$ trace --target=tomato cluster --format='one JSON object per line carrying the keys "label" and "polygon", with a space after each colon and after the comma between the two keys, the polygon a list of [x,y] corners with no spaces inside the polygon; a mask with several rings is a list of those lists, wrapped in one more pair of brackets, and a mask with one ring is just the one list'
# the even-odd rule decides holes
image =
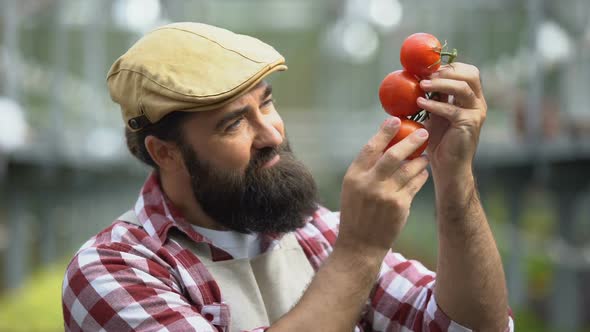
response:
{"label": "tomato cluster", "polygon": [[[421,97],[425,98],[429,97],[420,87],[419,81],[428,77],[439,69],[443,56],[448,56],[446,63],[451,63],[457,55],[456,50],[451,53],[444,51],[445,45],[441,45],[440,41],[433,35],[426,33],[415,33],[406,38],[402,45],[400,53],[400,61],[404,69],[395,71],[387,75],[382,82],[379,89],[379,96],[382,106],[387,113],[401,118],[401,126],[397,135],[391,140],[386,149],[395,144],[416,130],[425,127],[418,121],[427,117],[417,105],[417,99]],[[421,155],[427,146],[428,140],[408,158],[413,159]]]}

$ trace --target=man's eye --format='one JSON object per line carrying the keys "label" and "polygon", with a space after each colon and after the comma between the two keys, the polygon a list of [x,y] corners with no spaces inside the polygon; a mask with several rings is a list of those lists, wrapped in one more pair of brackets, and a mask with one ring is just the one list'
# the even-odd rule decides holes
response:
{"label": "man's eye", "polygon": [[271,98],[266,100],[262,103],[262,105],[260,106],[265,107],[273,103],[274,101],[275,100]]}
{"label": "man's eye", "polygon": [[239,127],[241,123],[244,119],[243,116],[235,121],[226,128],[226,131],[232,131],[238,128]]}

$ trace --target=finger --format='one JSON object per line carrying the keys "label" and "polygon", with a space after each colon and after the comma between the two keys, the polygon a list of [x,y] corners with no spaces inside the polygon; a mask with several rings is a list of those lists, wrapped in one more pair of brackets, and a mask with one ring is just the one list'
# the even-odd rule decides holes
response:
{"label": "finger", "polygon": [[424,170],[425,170],[428,165],[428,159],[426,156],[422,156],[409,161],[403,162],[399,168],[393,173],[392,178],[395,185],[396,190],[403,187]]}
{"label": "finger", "polygon": [[408,195],[411,200],[424,185],[428,179],[429,175],[428,171],[424,168],[418,175],[413,178],[400,190],[397,192],[403,192]]}
{"label": "finger", "polygon": [[455,104],[467,108],[474,108],[477,104],[478,100],[476,95],[469,84],[465,81],[442,78],[435,78],[431,80],[424,80],[420,81],[420,85],[423,90],[427,92],[437,92],[449,95],[453,95],[455,99]]}
{"label": "finger", "polygon": [[483,96],[483,92],[480,73],[479,69],[475,66],[459,62],[455,62],[449,65],[441,66],[438,71],[432,74],[431,77],[432,79],[437,78],[444,78],[458,80],[467,82],[477,96],[481,98]]}
{"label": "finger", "polygon": [[467,110],[455,105],[448,103],[431,100],[419,97],[417,101],[418,105],[425,110],[434,114],[442,117],[448,120],[453,123],[456,123],[461,117],[470,112],[464,112]]}
{"label": "finger", "polygon": [[357,166],[366,169],[372,167],[382,154],[387,145],[398,132],[401,122],[399,118],[395,117],[392,117],[385,120],[378,131],[363,147],[361,151],[353,162],[351,166]]}
{"label": "finger", "polygon": [[409,135],[396,144],[389,148],[378,160],[375,165],[375,172],[378,179],[385,179],[391,177],[394,172],[399,168],[404,160],[418,149],[428,138],[428,133],[425,129],[421,128]]}

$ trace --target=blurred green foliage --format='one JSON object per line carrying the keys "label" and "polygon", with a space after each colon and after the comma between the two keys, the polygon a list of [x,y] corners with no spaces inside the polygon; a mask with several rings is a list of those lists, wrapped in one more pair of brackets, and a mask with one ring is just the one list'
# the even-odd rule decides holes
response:
{"label": "blurred green foliage", "polygon": [[21,287],[0,297],[0,331],[25,331],[29,332],[40,331],[63,331],[63,322],[61,304],[61,288],[63,275],[66,264],[62,262],[42,269],[33,274]]}

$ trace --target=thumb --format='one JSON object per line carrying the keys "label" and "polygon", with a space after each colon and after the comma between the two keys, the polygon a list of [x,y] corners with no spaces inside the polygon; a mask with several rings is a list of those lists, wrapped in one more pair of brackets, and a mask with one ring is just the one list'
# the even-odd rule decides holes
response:
{"label": "thumb", "polygon": [[396,135],[400,127],[401,120],[397,117],[390,117],[384,121],[379,130],[364,146],[356,158],[353,162],[353,165],[365,169],[372,167],[382,154],[384,150],[393,137]]}

